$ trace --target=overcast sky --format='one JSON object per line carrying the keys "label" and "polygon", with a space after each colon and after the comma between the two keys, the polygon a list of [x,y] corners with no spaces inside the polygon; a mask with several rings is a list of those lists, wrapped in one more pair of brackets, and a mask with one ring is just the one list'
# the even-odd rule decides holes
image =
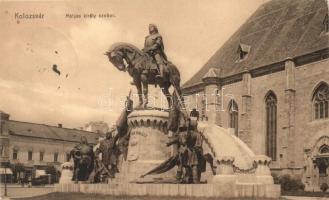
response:
{"label": "overcast sky", "polygon": [[[103,54],[114,42],[129,42],[142,49],[144,43],[144,39],[148,32],[148,24],[153,23],[157,24],[164,41],[166,53],[171,61],[180,69],[183,83],[191,77],[213,54],[265,0],[154,0],[112,0],[108,1],[90,1],[82,3],[82,1],[14,2],[0,2],[0,55],[0,109],[10,114],[13,120],[25,121],[55,125],[61,123],[67,127],[80,127],[90,121],[103,120],[111,125],[120,112],[117,105],[123,104],[118,102],[110,107],[106,106],[107,100],[113,98],[124,97],[132,87],[128,84],[131,80],[128,74],[118,71],[107,59]],[[97,14],[104,13],[114,14],[116,16],[108,19],[70,19],[65,17],[66,14],[84,14],[91,13]],[[15,19],[15,13],[44,13],[44,19]],[[61,72],[60,77],[52,71],[53,64],[57,65]]]}

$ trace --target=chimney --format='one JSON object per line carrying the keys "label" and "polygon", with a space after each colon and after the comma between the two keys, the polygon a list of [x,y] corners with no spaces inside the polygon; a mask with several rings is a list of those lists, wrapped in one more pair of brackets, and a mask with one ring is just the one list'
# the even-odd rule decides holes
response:
{"label": "chimney", "polygon": [[63,128],[63,126],[60,122],[58,125],[59,128]]}

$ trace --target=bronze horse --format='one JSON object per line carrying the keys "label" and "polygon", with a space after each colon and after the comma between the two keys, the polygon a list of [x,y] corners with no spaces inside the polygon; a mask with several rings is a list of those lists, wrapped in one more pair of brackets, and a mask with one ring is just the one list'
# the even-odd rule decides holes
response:
{"label": "bronze horse", "polygon": [[180,75],[179,71],[175,65],[170,62],[168,62],[164,71],[164,76],[162,80],[155,79],[158,72],[157,66],[152,57],[137,48],[133,45],[126,43],[114,43],[110,48],[110,49],[104,54],[108,56],[109,60],[115,67],[121,71],[128,71],[129,75],[133,78],[133,83],[136,87],[138,92],[139,100],[139,106],[147,107],[148,101],[148,85],[150,84],[159,85],[163,93],[166,97],[168,102],[168,106],[171,107],[172,103],[171,95],[169,92],[169,87],[172,85],[180,97],[181,93],[180,86]]}

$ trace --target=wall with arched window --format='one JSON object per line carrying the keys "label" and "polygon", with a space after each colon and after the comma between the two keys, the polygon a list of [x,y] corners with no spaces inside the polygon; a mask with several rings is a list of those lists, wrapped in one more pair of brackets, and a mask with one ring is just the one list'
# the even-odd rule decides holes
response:
{"label": "wall with arched window", "polygon": [[[329,59],[326,60],[315,62],[300,66],[296,67],[295,72],[295,87],[296,85],[295,102],[294,120],[292,123],[294,131],[293,139],[289,140],[294,143],[293,149],[287,152],[288,159],[294,158],[294,162],[296,166],[302,166],[304,158],[300,152],[304,152],[304,145],[309,142],[310,138],[312,138],[319,133],[323,134],[325,133],[329,133],[329,126],[328,122],[329,118],[319,118],[315,116],[321,116],[320,110],[322,110],[322,116],[325,116],[325,112],[323,112],[324,106],[322,106],[326,103],[321,103],[323,99],[320,91],[324,91],[325,86],[329,84],[329,69],[328,67],[329,63]],[[292,147],[288,141],[286,147]]]}
{"label": "wall with arched window", "polygon": [[238,105],[235,100],[231,99],[228,106],[228,112],[229,116],[228,117],[228,123],[229,121],[228,126],[230,128],[234,128],[234,132],[237,137],[238,135]]}
{"label": "wall with arched window", "polygon": [[266,123],[266,155],[269,156],[274,162],[277,158],[277,108],[277,98],[273,91],[269,91],[265,97],[265,103],[266,119],[265,117]]}
{"label": "wall with arched window", "polygon": [[316,88],[313,94],[312,99],[312,103],[313,107],[312,111],[313,115],[313,119],[315,120],[328,118],[329,116],[329,86],[327,83],[323,82],[321,82]]}

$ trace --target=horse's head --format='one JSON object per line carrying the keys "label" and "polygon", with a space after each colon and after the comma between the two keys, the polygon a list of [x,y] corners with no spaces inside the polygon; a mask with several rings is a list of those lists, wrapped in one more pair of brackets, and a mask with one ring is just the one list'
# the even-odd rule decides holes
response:
{"label": "horse's head", "polygon": [[115,67],[121,71],[126,71],[126,66],[124,62],[124,57],[123,52],[122,52],[119,50],[113,49],[112,51],[111,49],[104,54],[107,55],[109,60]]}
{"label": "horse's head", "polygon": [[144,53],[138,49],[138,48],[133,45],[126,43],[114,43],[110,48],[105,54],[106,55],[107,55],[110,62],[117,68],[121,71],[126,71],[126,63],[129,65],[134,62],[134,60],[143,55]]}

